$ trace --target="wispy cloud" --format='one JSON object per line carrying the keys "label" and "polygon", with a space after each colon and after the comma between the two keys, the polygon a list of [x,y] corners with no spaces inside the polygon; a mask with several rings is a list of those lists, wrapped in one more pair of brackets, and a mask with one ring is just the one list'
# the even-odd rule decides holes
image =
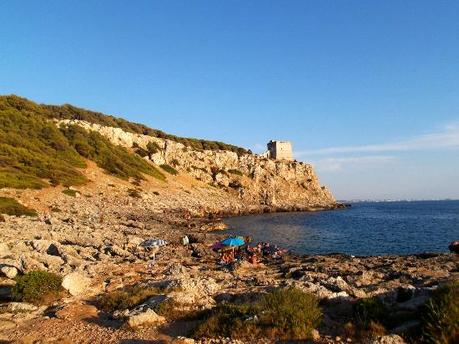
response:
{"label": "wispy cloud", "polygon": [[326,158],[311,162],[318,170],[323,171],[327,171],[332,172],[339,171],[352,165],[371,166],[377,164],[386,164],[394,161],[396,157],[390,156],[371,155],[369,156],[347,157],[331,158]]}
{"label": "wispy cloud", "polygon": [[323,155],[341,153],[373,153],[394,152],[413,151],[439,149],[459,148],[459,123],[452,123],[452,124],[445,126],[442,130],[423,135],[421,135],[404,140],[379,144],[353,146],[331,147],[314,150],[296,152],[296,156],[303,157],[314,155]]}

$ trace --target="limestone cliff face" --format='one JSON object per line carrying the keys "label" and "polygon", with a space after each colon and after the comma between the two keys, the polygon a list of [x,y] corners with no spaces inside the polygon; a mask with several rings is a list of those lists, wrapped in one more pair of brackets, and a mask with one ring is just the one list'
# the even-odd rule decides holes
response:
{"label": "limestone cliff face", "polygon": [[224,189],[244,203],[253,206],[257,205],[284,208],[302,209],[311,207],[332,207],[337,204],[334,198],[327,188],[320,185],[317,177],[311,165],[301,162],[272,160],[252,154],[246,154],[238,156],[235,152],[206,150],[198,151],[174,141],[126,132],[119,128],[109,127],[77,120],[63,120],[58,122],[59,125],[65,125],[76,124],[88,130],[97,131],[113,143],[130,149],[136,145],[145,149],[148,142],[154,142],[161,148],[148,159],[157,165],[167,164],[172,166],[182,173],[186,173],[201,181]]}

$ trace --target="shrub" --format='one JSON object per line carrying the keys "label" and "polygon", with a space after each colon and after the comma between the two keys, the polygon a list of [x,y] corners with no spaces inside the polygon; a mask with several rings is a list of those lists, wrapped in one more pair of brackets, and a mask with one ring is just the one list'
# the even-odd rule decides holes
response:
{"label": "shrub", "polygon": [[75,190],[69,189],[65,189],[61,192],[68,196],[75,197],[76,197],[76,196],[78,192]]}
{"label": "shrub", "polygon": [[359,300],[354,306],[354,317],[357,322],[366,325],[372,321],[381,322],[386,318],[387,318],[388,310],[387,308],[381,300],[375,297]]}
{"label": "shrub", "polygon": [[345,327],[345,332],[347,332],[348,336],[352,337],[360,342],[365,342],[378,336],[386,334],[386,329],[384,325],[388,324],[392,321],[389,310],[379,298],[374,297],[370,298],[365,298],[358,301],[353,308],[353,313],[354,323],[348,323]]}
{"label": "shrub", "polygon": [[301,291],[297,289],[292,288],[290,289],[277,289],[263,297],[259,305],[262,311],[260,317],[265,326],[270,327],[274,333],[278,334],[282,338],[307,339],[311,337],[311,331],[320,324],[322,314],[315,296]]}
{"label": "shrub", "polygon": [[50,303],[60,298],[64,291],[61,285],[62,279],[60,276],[50,272],[44,271],[34,271],[26,273],[25,275],[16,278],[16,284],[12,289],[13,298],[18,301],[22,301],[37,304],[43,304]]}
{"label": "shrub", "polygon": [[12,198],[4,197],[0,197],[0,214],[4,214],[18,216],[24,215],[27,216],[37,216],[37,214],[35,210],[26,207],[21,204],[14,199]]}
{"label": "shrub", "polygon": [[291,289],[277,289],[267,294],[253,304],[227,304],[219,305],[208,314],[206,320],[195,329],[193,335],[195,337],[208,337],[223,336],[227,337],[253,339],[259,337],[266,337],[272,339],[310,339],[312,330],[320,324],[322,314],[317,299],[312,295],[291,287]]}
{"label": "shrub", "polygon": [[192,318],[193,315],[195,315],[193,312],[185,313],[178,303],[171,298],[160,303],[155,307],[154,311],[158,314],[167,318],[169,321],[174,320],[183,319],[187,319]]}
{"label": "shrub", "polygon": [[346,336],[354,339],[358,343],[365,343],[369,342],[373,339],[378,337],[387,334],[387,332],[384,326],[378,322],[370,321],[364,326],[360,323],[355,324],[351,322],[346,323],[344,326],[344,332]]}
{"label": "shrub", "polygon": [[105,294],[100,297],[98,301],[99,307],[103,310],[107,312],[113,312],[119,310],[131,309],[139,305],[151,297],[159,294],[158,289],[154,288],[144,288],[137,286],[132,287],[128,287],[123,290],[118,290]]}
{"label": "shrub", "polygon": [[197,338],[208,337],[215,337],[219,336],[235,338],[244,338],[249,337],[256,332],[251,330],[257,326],[255,319],[256,311],[254,305],[221,304],[216,307],[207,314],[207,317],[204,322],[198,325],[193,332],[193,337]]}
{"label": "shrub", "polygon": [[238,189],[242,187],[243,185],[238,181],[231,181],[228,186],[231,188],[236,189]]}
{"label": "shrub", "polygon": [[161,168],[168,173],[172,175],[177,175],[178,173],[178,171],[174,168],[171,166],[167,164],[163,164],[159,166],[161,167]]}
{"label": "shrub", "polygon": [[141,194],[138,190],[134,189],[128,189],[128,195],[131,197],[136,198],[140,198],[138,199],[142,198]]}
{"label": "shrub", "polygon": [[240,171],[236,169],[229,169],[228,172],[232,174],[238,175],[239,176],[243,176],[243,173]]}
{"label": "shrub", "polygon": [[439,288],[435,291],[427,302],[425,311],[422,317],[423,337],[424,342],[431,343],[446,344],[459,342],[459,280]]}
{"label": "shrub", "polygon": [[139,147],[135,150],[136,154],[137,154],[141,157],[143,158],[149,156],[148,150],[147,152],[145,149]]}
{"label": "shrub", "polygon": [[160,147],[159,146],[156,142],[151,141],[149,142],[148,142],[146,146],[148,155],[151,157],[154,153],[155,154],[160,151]]}

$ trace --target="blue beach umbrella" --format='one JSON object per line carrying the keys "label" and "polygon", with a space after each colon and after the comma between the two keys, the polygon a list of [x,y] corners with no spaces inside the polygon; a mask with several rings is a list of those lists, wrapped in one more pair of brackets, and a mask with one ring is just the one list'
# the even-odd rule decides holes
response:
{"label": "blue beach umbrella", "polygon": [[221,244],[227,246],[241,246],[245,244],[245,242],[243,238],[239,237],[232,237],[225,239],[221,241]]}

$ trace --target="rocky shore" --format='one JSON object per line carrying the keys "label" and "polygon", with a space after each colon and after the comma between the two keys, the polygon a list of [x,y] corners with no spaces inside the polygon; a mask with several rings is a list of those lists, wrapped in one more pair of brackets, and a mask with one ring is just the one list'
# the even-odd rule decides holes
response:
{"label": "rocky shore", "polygon": [[[3,189],[2,196],[14,198],[39,212],[37,217],[4,216],[4,222],[0,222],[0,341],[23,343],[271,343],[268,339],[239,340],[224,338],[188,338],[200,320],[195,314],[225,303],[249,303],[277,287],[293,287],[312,294],[318,298],[323,314],[321,325],[313,332],[316,343],[339,343],[358,342],[352,322],[355,305],[361,300],[376,297],[390,312],[391,319],[398,319],[370,341],[376,343],[401,343],[419,323],[415,315],[436,287],[459,278],[459,264],[457,254],[423,254],[404,256],[356,257],[338,254],[315,256],[301,256],[287,253],[279,259],[264,258],[256,265],[245,262],[230,267],[219,264],[219,256],[209,246],[225,236],[219,215],[244,213],[243,207],[238,208],[214,188],[170,182],[167,188],[153,181],[142,182],[141,191],[134,195],[132,182],[118,180],[94,168],[90,173],[97,182],[75,189],[73,197],[63,193],[62,187],[23,191]],[[64,294],[58,299],[44,305],[13,301],[11,291],[19,276],[36,270],[53,272],[63,278]],[[152,292],[133,307],[115,310],[106,299],[118,295],[141,293]],[[153,250],[143,243],[150,239],[161,239],[168,243]],[[272,208],[253,208],[244,211],[256,211],[279,210]],[[184,246],[181,240],[186,235],[190,242]]]}

